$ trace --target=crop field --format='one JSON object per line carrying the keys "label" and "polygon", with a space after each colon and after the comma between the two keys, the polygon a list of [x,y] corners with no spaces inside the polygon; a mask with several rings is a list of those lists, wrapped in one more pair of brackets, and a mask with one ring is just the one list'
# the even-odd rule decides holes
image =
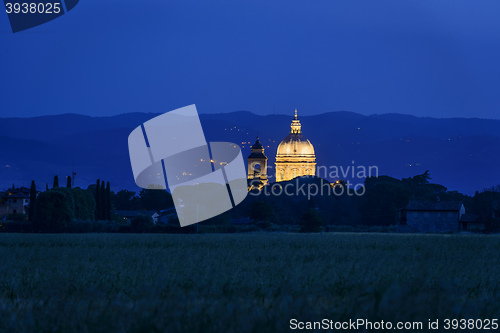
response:
{"label": "crop field", "polygon": [[429,319],[463,318],[486,319],[500,318],[500,237],[484,235],[423,235],[330,233],[320,234],[251,233],[247,234],[213,234],[185,235],[149,234],[0,234],[0,331],[5,332],[289,332],[292,318],[301,321],[319,321],[325,318],[336,321],[363,318],[374,321],[413,321],[427,323]]}

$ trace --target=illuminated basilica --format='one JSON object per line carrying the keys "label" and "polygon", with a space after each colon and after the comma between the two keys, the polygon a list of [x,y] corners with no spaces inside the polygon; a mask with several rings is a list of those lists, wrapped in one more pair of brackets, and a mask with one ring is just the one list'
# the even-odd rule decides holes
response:
{"label": "illuminated basilica", "polygon": [[[314,148],[308,139],[302,134],[301,125],[297,115],[297,110],[295,110],[295,116],[291,124],[291,131],[281,142],[278,146],[275,165],[276,175],[276,181],[278,182],[290,180],[296,177],[309,175],[314,176],[316,172],[316,160]],[[257,140],[251,148],[251,153],[248,159],[248,180],[259,180],[264,185],[268,183],[267,172],[267,158],[264,153],[264,148],[257,137]]]}

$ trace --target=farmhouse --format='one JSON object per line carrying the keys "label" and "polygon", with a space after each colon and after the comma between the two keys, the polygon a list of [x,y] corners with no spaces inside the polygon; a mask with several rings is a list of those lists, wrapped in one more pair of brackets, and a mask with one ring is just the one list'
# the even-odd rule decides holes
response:
{"label": "farmhouse", "polygon": [[22,214],[27,214],[29,209],[30,195],[30,189],[25,187],[21,187],[19,188],[13,188],[8,190],[2,195],[0,199],[0,216],[19,213]]}
{"label": "farmhouse", "polygon": [[406,208],[399,210],[397,218],[398,230],[412,232],[458,232],[461,228],[460,220],[465,213],[465,209],[462,202],[456,201],[439,201],[435,202],[425,201],[410,201]]}

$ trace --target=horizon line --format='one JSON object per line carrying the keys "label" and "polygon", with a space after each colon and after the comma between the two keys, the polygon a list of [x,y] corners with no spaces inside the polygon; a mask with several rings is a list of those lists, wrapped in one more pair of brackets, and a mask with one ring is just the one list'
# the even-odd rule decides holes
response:
{"label": "horizon line", "polygon": [[[330,111],[305,115],[301,115],[300,118],[319,116],[337,113],[345,113],[362,116],[362,117],[381,116],[394,115],[411,117],[423,119],[467,119],[490,120],[500,120],[500,118],[463,117],[459,116],[449,117],[444,117],[422,116],[411,114],[393,112],[381,113],[375,113],[365,114],[353,111],[339,110]],[[93,115],[69,112],[61,113],[27,116],[0,116],[0,119],[27,119],[45,117],[52,117],[73,115],[94,118],[110,118],[130,114],[148,114],[159,115],[164,113],[158,112],[127,112],[110,115]],[[247,110],[234,110],[236,111],[218,112],[213,113],[207,112],[199,112],[199,115],[214,115],[240,113],[249,113],[256,116],[266,117],[267,116],[289,116],[294,113],[292,110],[290,114],[276,113],[268,113],[262,114]]]}

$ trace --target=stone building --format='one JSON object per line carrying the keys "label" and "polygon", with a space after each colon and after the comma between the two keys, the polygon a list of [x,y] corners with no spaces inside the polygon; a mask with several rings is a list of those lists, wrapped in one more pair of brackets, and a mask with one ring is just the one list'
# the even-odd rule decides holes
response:
{"label": "stone building", "polygon": [[30,198],[30,189],[25,187],[21,187],[19,188],[13,188],[8,190],[1,196],[0,209],[0,216],[4,215],[20,213],[21,214],[28,214]]}
{"label": "stone building", "polygon": [[276,167],[276,180],[277,182],[290,180],[299,176],[314,176],[316,173],[316,160],[314,148],[308,139],[303,135],[300,122],[297,116],[297,110],[295,110],[295,116],[291,124],[291,130],[288,136],[285,137],[278,146],[275,165]]}
{"label": "stone building", "polygon": [[458,232],[460,229],[460,220],[465,213],[465,209],[462,202],[454,201],[440,201],[436,202],[422,201],[410,201],[406,208],[398,211],[397,222],[399,231],[416,232]]}

